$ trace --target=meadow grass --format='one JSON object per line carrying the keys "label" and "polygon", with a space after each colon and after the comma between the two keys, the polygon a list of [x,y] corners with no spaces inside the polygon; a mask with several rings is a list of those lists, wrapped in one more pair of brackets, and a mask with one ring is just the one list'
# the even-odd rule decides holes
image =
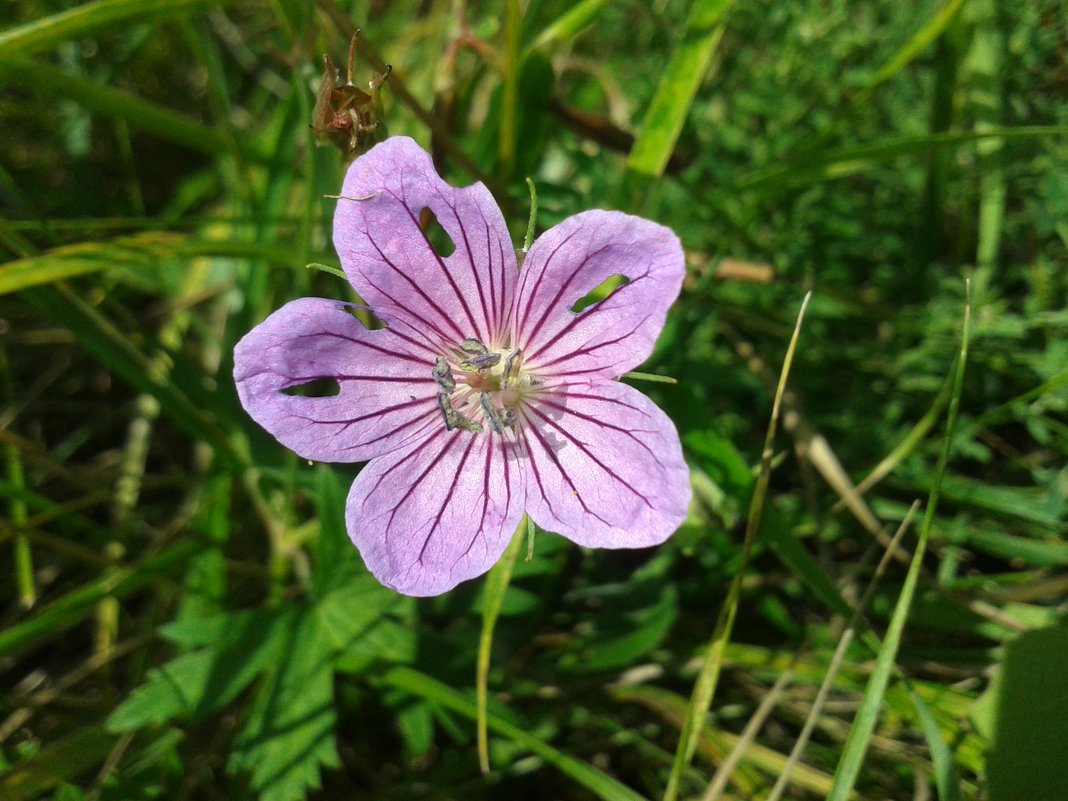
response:
{"label": "meadow grass", "polygon": [[[1068,799],[1068,639],[1064,619],[1068,594],[1068,114],[1062,9],[1057,1],[942,0],[741,4],[723,0],[393,0],[237,2],[98,0],[81,5],[32,0],[12,5],[0,32],[0,648],[0,800],[38,799],[628,799]],[[451,183],[485,182],[504,210],[515,244],[586,208],[622,209],[672,226],[687,249],[688,277],[652,358],[630,380],[654,398],[679,427],[695,493],[687,522],[664,546],[648,551],[585,551],[548,532],[521,530],[496,570],[439,598],[414,600],[382,587],[366,572],[345,531],[344,498],[359,465],[307,464],[273,440],[240,409],[231,375],[234,343],[275,308],[304,295],[353,300],[329,237],[346,158],[309,129],[325,52],[339,65],[358,26],[357,85],[393,66],[380,97],[378,137],[405,133],[428,147]]]}

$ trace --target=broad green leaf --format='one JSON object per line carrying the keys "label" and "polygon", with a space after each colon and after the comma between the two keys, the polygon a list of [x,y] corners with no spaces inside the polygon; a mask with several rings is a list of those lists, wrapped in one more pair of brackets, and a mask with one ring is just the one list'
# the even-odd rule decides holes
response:
{"label": "broad green leaf", "polygon": [[[109,730],[118,733],[133,731],[148,725],[159,725],[180,717],[191,717],[202,721],[227,704],[258,675],[275,665],[288,642],[285,636],[296,615],[288,610],[278,614],[219,615],[204,627],[221,638],[216,646],[181,655],[170,662],[149,672],[147,681],[113,712],[108,721]],[[177,628],[187,628],[197,625],[192,622]]]}
{"label": "broad green leaf", "polygon": [[1014,801],[1018,799],[1068,799],[1068,739],[1068,691],[1066,687],[1064,666],[1068,664],[1068,629],[1062,624],[1055,627],[1028,632],[1007,645],[993,695],[993,742],[987,764],[990,801]]}

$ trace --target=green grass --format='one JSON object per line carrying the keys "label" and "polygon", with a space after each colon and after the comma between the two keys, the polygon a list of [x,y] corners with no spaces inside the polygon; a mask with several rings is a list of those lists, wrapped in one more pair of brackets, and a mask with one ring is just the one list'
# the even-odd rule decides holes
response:
{"label": "green grass", "polygon": [[[560,0],[165,3],[100,0],[80,6],[36,0],[13,5],[0,36],[0,799],[155,799],[615,799],[912,798],[1011,801],[1015,787],[1033,797],[1061,797],[1068,777],[1049,757],[1064,741],[1061,707],[1068,679],[1045,668],[1062,654],[1068,557],[1068,115],[1060,3],[1030,0],[1007,12],[990,0],[763,3]],[[344,530],[345,493],[359,466],[308,465],[271,439],[239,407],[231,376],[233,344],[272,309],[307,294],[352,300],[330,243],[331,216],[345,164],[308,129],[324,52],[341,64],[354,26],[362,28],[356,83],[393,64],[382,98],[383,129],[429,145],[452,183],[486,180],[522,247],[535,184],[538,232],[585,208],[619,208],[671,225],[688,251],[689,275],[645,373],[678,381],[640,383],[679,426],[696,496],[686,523],[666,545],[648,552],[587,552],[539,529],[528,561],[521,536],[499,570],[440,598],[414,601],[384,589],[367,574]],[[812,292],[769,451],[764,439],[799,305]],[[767,282],[738,280],[737,261],[767,265]],[[918,500],[924,522],[900,526]]]}

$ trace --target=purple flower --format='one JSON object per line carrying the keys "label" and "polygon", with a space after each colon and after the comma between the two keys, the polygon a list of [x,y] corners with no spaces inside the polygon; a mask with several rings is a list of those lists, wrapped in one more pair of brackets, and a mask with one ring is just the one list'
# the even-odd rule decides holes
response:
{"label": "purple flower", "polygon": [[[520,271],[502,214],[484,184],[457,189],[440,180],[428,155],[410,138],[394,137],[376,146],[350,166],[334,219],[334,243],[349,282],[387,328],[369,331],[343,302],[309,297],[288,303],[247,334],[236,346],[234,375],[242,403],[251,416],[282,443],[306,459],[341,462],[369,460],[350,489],[346,513],[348,532],[371,572],[384,584],[410,595],[437,595],[487,571],[499,559],[525,510],[539,526],[587,547],[645,547],[661,543],[683,522],[690,497],[688,474],[675,425],[647,397],[616,379],[648,358],[684,276],[684,258],[678,238],[667,227],[618,212],[594,210],[573,216],[543,234],[531,248]],[[422,209],[429,208],[456,245],[452,255],[439,257],[419,225]],[[630,280],[600,303],[575,313],[575,303],[614,274]],[[319,379],[336,380],[338,395],[305,398],[285,391]]]}

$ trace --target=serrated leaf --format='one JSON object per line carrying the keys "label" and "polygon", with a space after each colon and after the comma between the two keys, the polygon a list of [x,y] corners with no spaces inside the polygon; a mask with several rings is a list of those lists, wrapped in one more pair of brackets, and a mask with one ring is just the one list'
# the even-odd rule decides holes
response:
{"label": "serrated leaf", "polygon": [[403,597],[385,587],[369,575],[363,575],[334,590],[315,605],[315,609],[333,651],[343,651],[356,646],[362,634],[378,620],[391,611],[399,608],[404,604]]}
{"label": "serrated leaf", "polygon": [[306,611],[293,619],[285,633],[285,645],[280,660],[261,687],[247,725],[235,741],[228,768],[232,772],[251,772],[251,785],[260,793],[260,801],[300,801],[310,789],[320,786],[320,767],[339,765],[334,736],[336,721],[333,693],[332,643],[318,614]]}
{"label": "serrated leaf", "polygon": [[286,644],[285,625],[294,615],[285,611],[275,614],[250,614],[224,615],[199,623],[218,638],[215,646],[182,655],[149,673],[147,681],[133,692],[109,717],[107,725],[110,731],[118,733],[134,731],[146,726],[163,724],[180,717],[205,718],[225,705],[277,660],[280,651]]}

